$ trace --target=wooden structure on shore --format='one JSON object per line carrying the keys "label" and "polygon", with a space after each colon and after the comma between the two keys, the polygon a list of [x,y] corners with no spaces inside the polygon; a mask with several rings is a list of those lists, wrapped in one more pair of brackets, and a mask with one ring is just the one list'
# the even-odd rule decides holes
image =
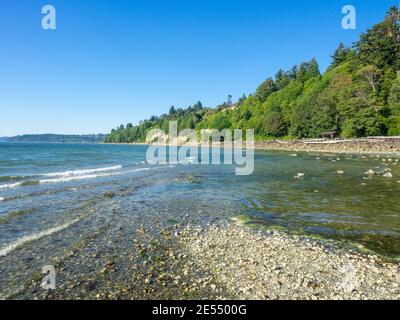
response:
{"label": "wooden structure on shore", "polygon": [[321,135],[322,138],[325,138],[333,140],[333,139],[337,137],[337,131],[329,131],[327,132],[323,132]]}

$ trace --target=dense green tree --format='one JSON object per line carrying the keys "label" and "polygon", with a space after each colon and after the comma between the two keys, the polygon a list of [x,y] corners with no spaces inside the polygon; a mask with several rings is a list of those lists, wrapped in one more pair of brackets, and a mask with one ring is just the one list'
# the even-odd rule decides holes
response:
{"label": "dense green tree", "polygon": [[388,99],[389,105],[392,115],[400,115],[400,74],[394,82],[393,80],[393,84],[391,88],[389,97]]}
{"label": "dense green tree", "polygon": [[242,97],[240,97],[237,104],[239,107],[243,105],[247,98],[245,94],[243,94]]}
{"label": "dense green tree", "polygon": [[275,78],[275,84],[277,89],[280,90],[287,86],[289,83],[291,79],[287,72],[284,72],[281,68],[276,75]]}
{"label": "dense green tree", "polygon": [[388,133],[390,135],[394,135],[399,136],[400,134],[400,76],[398,76],[396,80],[393,83],[388,100],[389,104],[390,116],[389,116],[387,121]]}
{"label": "dense green tree", "polygon": [[366,65],[374,65],[382,69],[386,68],[388,66],[394,66],[397,70],[400,65],[400,26],[398,22],[399,14],[397,7],[391,7],[384,20],[384,21],[374,26],[365,33],[361,35],[360,40],[356,45],[361,62]]}
{"label": "dense green tree", "polygon": [[229,107],[232,106],[233,102],[232,101],[232,97],[233,99],[232,95],[229,94],[227,97],[226,105]]}
{"label": "dense green tree", "polygon": [[277,137],[285,135],[287,133],[286,128],[287,130],[286,125],[284,121],[283,116],[280,111],[274,111],[269,113],[266,117],[265,126],[265,133],[270,136],[274,136]]}
{"label": "dense green tree", "polygon": [[346,48],[344,44],[342,43],[341,42],[339,46],[336,50],[332,57],[333,60],[332,63],[331,67],[336,67],[345,62],[346,62],[351,52],[351,50],[350,48]]}
{"label": "dense green tree", "polygon": [[357,73],[357,75],[367,82],[371,87],[375,93],[378,89],[379,80],[380,76],[380,71],[378,68],[373,65],[367,65],[369,66],[362,67]]}
{"label": "dense green tree", "polygon": [[199,111],[203,109],[203,104],[199,101],[193,106],[193,110],[195,111]]}
{"label": "dense green tree", "polygon": [[312,59],[309,64],[308,67],[307,74],[307,78],[309,78],[316,77],[321,75],[319,68],[319,66],[316,60],[317,59]]}
{"label": "dense green tree", "polygon": [[271,94],[276,90],[276,87],[274,82],[272,78],[267,78],[256,90],[256,96],[262,101],[263,101]]}
{"label": "dense green tree", "polygon": [[296,74],[296,80],[300,81],[301,82],[305,82],[308,78],[308,71],[309,63],[307,62],[301,63]]}
{"label": "dense green tree", "polygon": [[287,72],[288,75],[290,79],[295,80],[297,79],[298,67],[299,66],[295,65],[291,68],[291,70]]}

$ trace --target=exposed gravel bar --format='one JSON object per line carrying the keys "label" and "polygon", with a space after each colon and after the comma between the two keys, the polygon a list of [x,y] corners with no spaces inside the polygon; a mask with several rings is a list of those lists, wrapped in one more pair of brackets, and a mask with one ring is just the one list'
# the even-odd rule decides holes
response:
{"label": "exposed gravel bar", "polygon": [[251,299],[400,299],[400,265],[396,263],[389,263],[375,256],[365,255],[314,241],[303,237],[285,235],[276,231],[264,232],[258,232],[247,227],[230,223],[223,226],[211,226],[205,229],[197,227],[188,227],[182,234],[180,240],[181,245],[195,261],[196,267],[201,270],[206,270],[212,275],[213,281],[212,289],[218,294],[216,298]]}
{"label": "exposed gravel bar", "polygon": [[281,141],[276,140],[272,141],[255,141],[255,149],[270,150],[295,151],[302,152],[306,152],[351,153],[400,153],[400,138],[393,138],[383,137],[381,138],[358,139],[322,141],[324,140],[303,140]]}
{"label": "exposed gravel bar", "polygon": [[[8,299],[141,299],[214,299],[221,300],[228,299],[243,300],[247,299],[270,300],[380,299],[400,299],[400,263],[390,262],[374,255],[362,254],[356,251],[342,248],[335,242],[313,240],[307,237],[288,235],[284,233],[251,228],[245,225],[221,221],[203,226],[192,224],[160,229],[159,235],[152,236],[142,227],[135,233],[131,249],[127,249],[125,257],[114,256],[115,247],[93,254],[91,250],[91,242],[77,248],[64,260],[54,264],[60,272],[59,286],[53,291],[46,291],[39,288],[42,276],[39,272],[24,289]],[[88,270],[79,272],[81,265],[87,266]]]}

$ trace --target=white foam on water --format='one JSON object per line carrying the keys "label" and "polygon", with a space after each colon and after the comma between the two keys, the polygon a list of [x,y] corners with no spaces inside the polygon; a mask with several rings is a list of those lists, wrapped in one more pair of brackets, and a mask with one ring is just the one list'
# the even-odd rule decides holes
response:
{"label": "white foam on water", "polygon": [[0,189],[8,189],[17,187],[23,184],[23,182],[16,182],[18,183],[6,184],[0,185]]}
{"label": "white foam on water", "polygon": [[51,179],[45,179],[39,180],[40,185],[41,184],[54,183],[60,183],[78,180],[94,179],[96,178],[113,176],[125,174],[135,172],[143,171],[147,171],[153,169],[158,169],[156,168],[140,168],[142,169],[137,169],[125,171],[109,173],[105,173],[93,174],[76,176],[62,177],[55,178]]}
{"label": "white foam on water", "polygon": [[111,171],[119,170],[123,168],[121,164],[116,166],[99,168],[91,169],[87,169],[75,170],[60,172],[51,173],[43,174],[40,176],[55,177],[67,177],[74,176],[85,175],[93,173]]}
{"label": "white foam on water", "polygon": [[0,249],[0,257],[5,256],[17,248],[25,244],[30,242],[35,241],[43,237],[48,236],[63,230],[81,220],[81,218],[77,218],[75,219],[62,225],[57,226],[28,236],[25,236]]}
{"label": "white foam on water", "polygon": [[[45,179],[39,181],[39,183],[55,183],[67,181],[86,179],[89,179],[99,177],[95,173],[103,172],[120,170],[123,168],[122,165],[107,167],[100,168],[75,170],[60,172],[42,174],[39,176],[48,177],[56,177],[53,179]],[[27,181],[21,181],[19,182],[0,185],[0,189],[9,189],[17,187],[23,185]]]}
{"label": "white foam on water", "polygon": [[[161,169],[163,167],[150,167],[124,171],[110,172],[103,172],[106,171],[110,171],[114,170],[122,169],[122,166],[116,166],[112,167],[95,169],[80,170],[48,174],[41,175],[55,178],[42,179],[37,182],[40,184],[51,184],[82,180],[92,179],[119,175],[137,172],[153,170],[157,169]],[[16,183],[12,184],[0,185],[0,189],[4,189],[13,188],[23,185],[26,181]],[[85,172],[92,174],[82,174]],[[174,167],[172,166],[168,166],[169,168]]]}
{"label": "white foam on water", "polygon": [[183,160],[178,162],[180,164],[193,164],[197,158],[198,157],[188,157]]}
{"label": "white foam on water", "polygon": [[52,183],[59,183],[72,181],[79,180],[92,179],[102,176],[99,174],[94,174],[90,175],[73,176],[69,177],[62,177],[49,179],[45,179],[39,180],[40,185],[41,184]]}

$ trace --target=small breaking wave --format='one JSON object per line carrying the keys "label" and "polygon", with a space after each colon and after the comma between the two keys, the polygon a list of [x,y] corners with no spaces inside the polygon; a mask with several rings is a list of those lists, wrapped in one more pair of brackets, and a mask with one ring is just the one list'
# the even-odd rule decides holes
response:
{"label": "small breaking wave", "polygon": [[39,180],[39,184],[59,183],[72,181],[79,180],[92,179],[104,176],[108,176],[112,174],[105,175],[97,174],[93,174],[91,175],[84,175],[78,176],[62,177],[49,179],[45,179]]}
{"label": "small breaking wave", "polygon": [[[120,170],[123,168],[121,164],[116,166],[91,169],[72,170],[60,172],[40,174],[39,176],[44,177],[55,177],[52,179],[28,180],[5,184],[0,185],[0,190],[6,189],[10,189],[22,186],[27,186],[40,184],[47,183],[55,183],[71,181],[76,180],[96,178],[102,176],[106,176],[101,174],[95,174],[97,173]],[[111,175],[110,173],[106,175]]]}
{"label": "small breaking wave", "polygon": [[[68,171],[56,173],[44,174],[40,176],[51,177],[46,179],[34,180],[28,180],[15,183],[9,184],[0,185],[0,189],[6,189],[24,186],[27,186],[41,184],[53,184],[74,181],[92,179],[100,178],[132,173],[137,172],[159,169],[164,167],[149,167],[130,170],[122,171],[115,171],[123,168],[122,166],[115,166],[113,167],[103,168],[82,170]],[[174,167],[173,165],[169,165],[168,168]],[[105,172],[107,171],[113,171],[115,172]]]}
{"label": "small breaking wave", "polygon": [[81,218],[77,218],[75,219],[62,225],[57,226],[37,233],[27,236],[23,237],[0,249],[0,257],[5,256],[17,248],[27,243],[38,240],[43,237],[48,236],[63,230],[76,223],[81,220]]}
{"label": "small breaking wave", "polygon": [[20,186],[27,186],[36,185],[40,183],[38,180],[25,180],[27,181],[23,181],[15,183],[0,185],[0,189],[7,189],[14,188]]}
{"label": "small breaking wave", "polygon": [[116,166],[99,168],[91,169],[87,169],[73,170],[61,172],[49,173],[43,174],[40,176],[53,177],[68,177],[75,176],[84,175],[101,172],[111,171],[120,170],[123,168],[121,164]]}
{"label": "small breaking wave", "polygon": [[17,187],[22,185],[22,182],[18,182],[16,183],[6,184],[0,185],[0,189],[8,189]]}
{"label": "small breaking wave", "polygon": [[73,176],[61,177],[50,179],[45,179],[39,180],[40,185],[41,184],[52,183],[60,183],[78,180],[94,179],[96,178],[107,177],[125,174],[130,173],[150,170],[150,168],[140,168],[142,169],[137,169],[125,171],[116,172],[108,173],[103,173],[93,174],[83,175]]}

